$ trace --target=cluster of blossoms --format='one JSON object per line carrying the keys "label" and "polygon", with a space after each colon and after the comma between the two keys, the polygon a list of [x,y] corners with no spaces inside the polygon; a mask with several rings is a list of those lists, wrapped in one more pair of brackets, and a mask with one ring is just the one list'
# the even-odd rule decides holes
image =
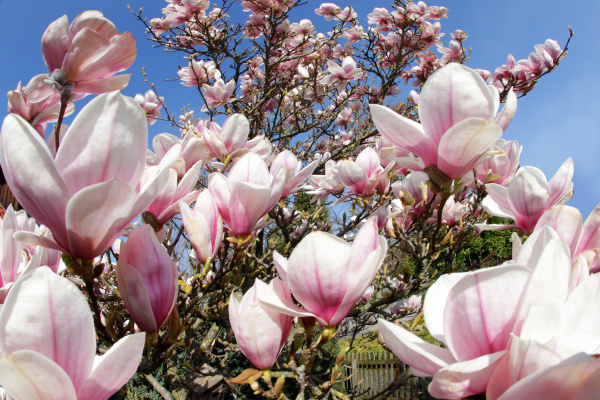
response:
{"label": "cluster of blossoms", "polygon": [[[484,80],[488,74],[463,66],[465,31],[455,30],[448,48],[443,47],[440,21],[449,10],[419,2],[397,2],[392,11],[377,7],[368,17],[369,29],[360,26],[354,9],[325,2],[314,12],[335,25],[329,35],[320,34],[308,19],[293,24],[288,18],[296,3],[282,0],[248,0],[240,2],[249,16],[243,24],[229,25],[227,13],[205,0],[170,0],[161,18],[151,20],[149,27],[157,44],[194,55],[178,73],[182,85],[198,89],[209,118],[195,120],[191,111],[176,121],[167,111],[165,119],[180,127],[181,135],[157,134],[148,150],[148,126],[158,121],[166,100],[153,91],[131,98],[116,91],[125,87],[130,76],[114,74],[128,68],[136,57],[135,42],[96,11],[83,12],[69,25],[66,16],[52,23],[42,37],[42,51],[49,71],[9,94],[9,111],[0,134],[0,165],[10,189],[27,214],[8,207],[0,228],[0,385],[16,400],[36,398],[106,399],[129,380],[137,368],[148,376],[181,345],[206,321],[232,331],[239,349],[261,372],[245,380],[256,394],[279,399],[284,381],[271,384],[269,368],[287,368],[297,377],[301,392],[328,390],[336,397],[337,362],[328,385],[317,385],[309,376],[315,353],[339,330],[382,316],[395,322],[422,309],[429,332],[447,347],[436,347],[382,318],[378,325],[387,347],[419,376],[432,376],[429,393],[440,398],[459,398],[485,392],[488,398],[584,398],[598,389],[598,299],[600,260],[600,207],[585,222],[577,210],[563,204],[573,196],[573,162],[569,158],[549,182],[537,167],[519,166],[520,144],[500,138],[513,118],[523,86],[506,76],[537,77],[555,67],[564,53],[555,41],[547,41],[527,62]],[[469,265],[457,272],[453,260],[478,232],[510,228],[530,237],[523,243],[515,232],[511,260],[487,269]],[[305,350],[294,339],[287,362],[279,364],[280,354],[299,318],[305,333]],[[100,94],[81,110],[66,130],[61,118],[75,110],[72,103],[89,94]],[[558,392],[544,392],[558,373],[570,377]],[[396,106],[402,83],[421,88]],[[335,225],[322,215],[339,209],[348,206]],[[488,215],[511,219],[513,224],[487,224]],[[240,52],[241,38],[253,42],[249,50]],[[319,324],[321,336],[313,345],[313,325]],[[221,126],[213,118],[220,114],[229,116]],[[57,123],[46,139],[47,122]],[[415,263],[390,271],[408,259]],[[261,376],[269,390],[255,384]],[[429,50],[437,45],[441,58]]]}

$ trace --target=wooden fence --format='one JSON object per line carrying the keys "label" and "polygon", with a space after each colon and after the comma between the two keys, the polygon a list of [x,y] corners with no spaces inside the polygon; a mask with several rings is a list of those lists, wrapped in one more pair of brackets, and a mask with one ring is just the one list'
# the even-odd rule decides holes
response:
{"label": "wooden fence", "polygon": [[[377,394],[383,390],[398,377],[409,370],[407,367],[397,359],[389,352],[365,352],[361,353],[349,354],[345,358],[346,364],[346,376],[352,374],[352,378],[346,383],[348,389],[357,387],[361,393],[367,390],[369,391],[363,395],[364,398]],[[427,386],[430,382],[430,378],[424,378],[412,377],[405,385],[397,389],[388,399],[434,399],[427,393]]]}

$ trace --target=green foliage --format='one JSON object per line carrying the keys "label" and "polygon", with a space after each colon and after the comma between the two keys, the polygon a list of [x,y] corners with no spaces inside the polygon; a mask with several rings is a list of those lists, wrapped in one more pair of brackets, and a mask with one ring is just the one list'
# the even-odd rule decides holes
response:
{"label": "green foliage", "polygon": [[[475,235],[468,242],[464,248],[459,251],[454,261],[455,268],[458,265],[458,271],[462,271],[487,267],[498,265],[503,262],[511,258],[512,250],[511,236],[514,230],[506,230],[504,231],[484,231],[479,236]],[[488,221],[489,224],[510,224],[511,220],[495,217],[491,217]]]}

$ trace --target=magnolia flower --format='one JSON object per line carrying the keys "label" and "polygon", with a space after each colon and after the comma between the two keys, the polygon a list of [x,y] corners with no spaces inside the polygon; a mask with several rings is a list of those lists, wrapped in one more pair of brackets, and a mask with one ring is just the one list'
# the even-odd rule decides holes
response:
{"label": "magnolia flower", "polygon": [[150,225],[145,224],[130,232],[127,242],[121,242],[120,253],[116,269],[118,289],[129,313],[140,329],[146,332],[156,332],[165,325],[177,299],[178,289],[178,273],[167,251],[159,242],[155,233]]}
{"label": "magnolia flower", "polygon": [[51,75],[48,82],[58,91],[62,91],[65,86],[71,86],[76,99],[81,98],[88,94],[98,94],[123,89],[129,82],[130,74],[114,76],[115,74],[128,68],[133,64],[137,54],[135,42],[132,34],[128,32],[120,35],[112,22],[103,17],[101,11],[84,11],[76,17],[69,26],[66,14],[49,25],[42,37],[42,50],[47,68]]}
{"label": "magnolia flower", "polygon": [[219,107],[232,102],[237,99],[234,95],[232,98],[233,91],[234,93],[236,86],[234,79],[225,84],[221,78],[221,74],[217,69],[214,73],[215,84],[212,87],[205,83],[202,87],[202,92],[204,96],[206,104],[200,109],[205,112],[213,108]]}
{"label": "magnolia flower", "polygon": [[42,266],[17,281],[8,296],[0,313],[0,367],[0,384],[9,396],[16,400],[43,399],[82,400],[106,400],[132,377],[141,361],[145,340],[145,333],[138,333],[121,338],[108,352],[101,356],[96,356],[96,339],[93,319],[86,299],[75,285],[65,278],[59,276]]}
{"label": "magnolia flower", "polygon": [[16,233],[17,239],[28,244],[37,244],[63,251],[75,258],[90,260],[105,251],[121,233],[125,227],[153,201],[168,179],[168,167],[179,157],[180,147],[174,148],[170,153],[146,180],[144,184],[140,185],[145,163],[147,140],[147,128],[146,115],[135,101],[116,92],[99,96],[86,105],[66,132],[55,158],[38,133],[22,118],[12,114],[5,118],[0,135],[0,165],[13,194],[28,213],[52,232],[52,238],[25,232]]}
{"label": "magnolia flower", "polygon": [[146,113],[148,120],[148,125],[152,125],[156,123],[157,119],[160,115],[160,110],[162,106],[164,101],[164,97],[160,96],[161,97],[156,96],[155,92],[149,89],[144,95],[140,94],[136,94],[134,98]]}
{"label": "magnolia flower", "polygon": [[284,186],[281,198],[286,198],[291,194],[300,190],[299,185],[305,181],[318,165],[319,160],[315,160],[303,168],[301,162],[299,162],[295,154],[288,150],[285,150],[277,155],[271,164],[270,169],[270,173],[273,177],[281,167],[284,169],[285,175],[285,179]]}
{"label": "magnolia flower", "polygon": [[374,277],[382,263],[387,249],[387,241],[377,234],[377,221],[371,217],[360,229],[351,244],[333,235],[323,232],[313,232],[306,236],[293,251],[289,259],[286,259],[278,253],[274,252],[274,261],[279,275],[290,289],[294,297],[304,308],[300,308],[288,299],[275,296],[266,296],[259,298],[263,303],[274,309],[287,314],[300,317],[312,316],[323,326],[334,326],[341,322],[371,284]]}
{"label": "magnolia flower", "polygon": [[285,172],[282,167],[274,176],[271,176],[264,161],[254,153],[248,153],[237,160],[227,177],[220,173],[214,173],[209,176],[208,188],[219,211],[228,228],[237,236],[246,236],[256,229],[261,227],[256,225],[280,199],[284,184]]}
{"label": "magnolia flower", "polygon": [[[443,349],[426,342],[396,325],[380,320],[379,329],[388,347],[419,376],[434,376],[428,392],[437,398],[458,399],[486,391],[487,399],[512,399],[510,386],[530,375],[534,378],[536,372],[569,360],[573,356],[584,353],[589,355],[597,353],[600,343],[598,328],[600,319],[589,312],[600,307],[598,292],[600,276],[596,275],[587,279],[570,294],[568,289],[571,267],[569,249],[549,227],[532,234],[519,251],[515,259],[500,266],[471,272],[443,275],[428,290],[423,307],[426,324],[431,335],[446,345]],[[581,382],[587,377],[576,367],[573,371]],[[569,398],[558,395],[544,398],[558,399]]]}
{"label": "magnolia flower", "polygon": [[198,163],[204,164],[208,157],[206,147],[202,139],[193,134],[189,133],[182,139],[167,133],[162,133],[157,135],[153,138],[152,145],[155,153],[147,149],[146,164],[152,166],[159,165],[161,161],[169,151],[169,150],[178,145],[181,145],[181,157],[170,167],[177,171],[177,180],[182,179],[186,173]]}
{"label": "magnolia flower", "polygon": [[[502,135],[502,127],[496,123],[496,111],[499,105],[497,89],[490,89],[476,72],[459,64],[451,63],[438,70],[427,79],[419,97],[419,110],[420,124],[401,116],[388,108],[380,105],[371,104],[370,109],[376,126],[380,133],[395,145],[420,157],[424,167],[435,166],[450,179],[456,179],[471,171],[476,164],[481,161],[486,152]],[[514,113],[512,101],[505,106],[503,121]]]}
{"label": "magnolia flower", "polygon": [[189,87],[197,87],[206,84],[209,80],[213,78],[216,70],[216,64],[212,61],[207,61],[209,62],[190,60],[190,66],[182,68],[178,71],[178,75],[181,80],[182,85]]}
{"label": "magnolia flower", "polygon": [[370,196],[381,181],[387,179],[387,185],[389,190],[389,178],[386,173],[395,165],[391,163],[384,169],[380,164],[380,159],[377,151],[370,147],[366,147],[357,157],[355,161],[342,160],[339,164],[339,169],[338,176],[341,182],[350,190],[360,196]]}
{"label": "magnolia flower", "polygon": [[202,132],[202,136],[209,152],[216,158],[225,159],[228,155],[232,158],[244,154],[248,151],[244,145],[248,139],[249,131],[249,122],[247,118],[240,114],[235,114],[227,119],[222,127],[212,121]]}
{"label": "magnolia flower", "polygon": [[[47,122],[55,122],[58,118],[60,107],[60,95],[49,87],[45,85],[44,81],[48,75],[42,74],[33,77],[25,87],[22,87],[20,81],[16,89],[7,93],[8,101],[8,112],[16,114],[20,116],[31,124],[44,139]],[[64,116],[71,115],[74,110],[74,104],[68,103]]]}
{"label": "magnolia flower", "polygon": [[357,67],[355,62],[352,57],[348,56],[343,61],[341,66],[331,60],[327,62],[329,75],[321,79],[319,82],[323,85],[335,84],[338,91],[343,91],[348,82],[362,78],[364,73],[361,69]]}
{"label": "magnolia flower", "polygon": [[[22,276],[41,266],[47,266],[51,268],[53,272],[57,272],[61,263],[60,252],[56,250],[37,246],[24,246],[13,238],[14,233],[20,231],[26,231],[33,232],[43,230],[35,222],[32,218],[28,218],[24,210],[15,212],[11,203],[6,210],[4,217],[0,223],[0,304],[3,303],[14,282],[15,282]],[[45,236],[51,237],[50,233],[46,232]]]}
{"label": "magnolia flower", "polygon": [[[519,167],[520,155],[522,151],[522,147],[515,141],[506,141],[500,138],[489,150],[499,153],[493,157],[489,158],[476,166],[476,179],[481,183],[494,183],[505,187],[509,185],[517,171]],[[464,180],[469,187],[475,187],[472,174],[466,174]]]}
{"label": "magnolia flower", "polygon": [[542,171],[534,167],[526,166],[519,168],[511,183],[506,187],[493,183],[485,185],[489,195],[482,201],[483,208],[491,215],[512,219],[516,222],[512,225],[491,225],[481,224],[477,225],[480,229],[491,230],[502,230],[514,228],[525,234],[531,233],[540,218],[546,210],[555,205],[563,204],[573,196],[573,188],[572,179],[574,171],[572,158],[568,158],[562,165],[552,179],[548,182]]}
{"label": "magnolia flower", "polygon": [[244,294],[241,303],[232,292],[229,303],[229,318],[234,335],[242,353],[259,369],[269,369],[275,362],[288,337],[292,324],[293,317],[276,311],[260,304],[257,298],[274,293],[291,301],[290,291],[280,279],[275,278],[268,285],[256,278],[254,285]]}

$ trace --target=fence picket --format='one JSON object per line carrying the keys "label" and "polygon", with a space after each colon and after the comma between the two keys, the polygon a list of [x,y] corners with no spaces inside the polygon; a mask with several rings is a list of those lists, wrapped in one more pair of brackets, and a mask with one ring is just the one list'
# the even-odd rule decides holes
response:
{"label": "fence picket", "polygon": [[[359,392],[370,390],[362,397],[369,397],[383,390],[393,381],[397,374],[400,376],[406,372],[406,365],[400,362],[390,352],[363,352],[350,354],[346,356],[347,373],[351,373],[353,378],[346,382],[348,389],[357,388]],[[427,386],[431,378],[425,378],[411,377],[407,384],[397,389],[389,399],[394,400],[409,399],[415,396],[419,395],[418,399],[435,399],[427,393]]]}

